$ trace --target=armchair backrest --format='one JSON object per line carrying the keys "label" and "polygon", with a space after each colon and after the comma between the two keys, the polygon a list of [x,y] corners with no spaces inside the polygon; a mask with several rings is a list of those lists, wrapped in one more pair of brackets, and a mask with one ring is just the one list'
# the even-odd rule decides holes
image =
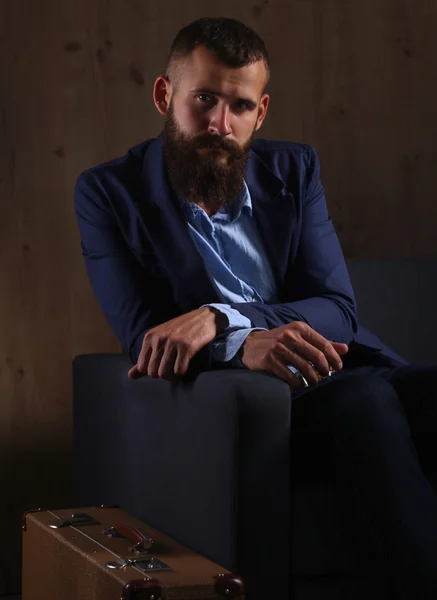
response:
{"label": "armchair backrest", "polygon": [[362,325],[374,332],[393,350],[411,362],[437,363],[437,259],[353,259],[346,261],[357,301],[359,318]]}

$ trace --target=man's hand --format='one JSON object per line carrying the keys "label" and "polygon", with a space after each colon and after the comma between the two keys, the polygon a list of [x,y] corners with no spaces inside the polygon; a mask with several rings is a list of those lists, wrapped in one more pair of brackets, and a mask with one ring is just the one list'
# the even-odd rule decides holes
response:
{"label": "man's hand", "polygon": [[[305,323],[296,321],[268,331],[257,331],[249,334],[240,352],[241,359],[244,365],[251,370],[263,370],[272,372],[286,381],[294,388],[298,388],[303,385],[299,378],[288,369],[287,364],[295,367],[305,378],[310,385],[316,385],[321,377],[328,376],[330,367],[336,371],[342,368],[341,356],[347,353],[348,348],[346,344],[328,341]],[[314,367],[309,363],[313,363]]]}
{"label": "man's hand", "polygon": [[155,378],[161,378],[172,380],[176,377],[186,374],[191,359],[205,346],[228,326],[228,318],[213,307],[204,307],[180,316],[151,329],[144,336],[142,347],[136,365],[129,370],[128,375],[129,379],[137,379],[145,375]]}

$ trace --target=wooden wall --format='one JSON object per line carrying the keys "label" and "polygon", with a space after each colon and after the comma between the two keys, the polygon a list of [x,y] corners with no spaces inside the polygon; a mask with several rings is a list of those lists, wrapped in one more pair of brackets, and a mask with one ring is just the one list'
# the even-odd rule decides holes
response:
{"label": "wooden wall", "polygon": [[199,16],[233,16],[256,28],[268,43],[273,65],[271,110],[262,134],[266,137],[313,143],[319,152],[330,211],[336,225],[347,257],[416,257],[437,255],[435,227],[437,214],[435,175],[437,164],[437,45],[437,2],[431,0],[194,0],[190,2],[143,0],[2,0],[0,7],[0,341],[0,593],[19,589],[19,515],[23,509],[39,505],[58,506],[69,504],[71,451],[71,360],[77,353],[115,351],[120,347],[100,313],[83,268],[72,200],[73,187],[78,174],[89,166],[124,153],[128,147],[159,132],[162,122],[151,101],[152,83],[163,67],[170,43],[179,28]]}

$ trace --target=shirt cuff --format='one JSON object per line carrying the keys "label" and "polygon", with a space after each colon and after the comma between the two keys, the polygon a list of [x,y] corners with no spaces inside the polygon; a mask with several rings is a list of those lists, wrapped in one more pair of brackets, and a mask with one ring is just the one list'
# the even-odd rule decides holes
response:
{"label": "shirt cuff", "polygon": [[229,332],[229,330],[236,328],[241,329],[252,328],[252,323],[246,316],[242,315],[239,311],[231,307],[227,304],[221,303],[212,303],[203,305],[199,308],[206,306],[210,306],[218,310],[228,318],[229,323],[228,327],[221,333]]}
{"label": "shirt cuff", "polygon": [[261,328],[245,328],[243,329],[237,329],[228,333],[223,332],[215,338],[212,344],[212,356],[215,361],[224,362],[230,361],[236,354],[245,341],[248,335],[253,331],[264,331],[267,329]]}
{"label": "shirt cuff", "polygon": [[[234,309],[225,304],[206,304],[205,306],[210,306],[217,309],[228,317],[229,321],[229,326],[215,338],[212,344],[212,357],[215,362],[226,362],[232,360],[236,355],[239,350],[244,343],[248,335],[253,331],[267,331],[267,328],[254,328],[250,327],[251,323],[249,319]],[[291,365],[287,365],[288,369],[295,374],[300,372],[296,368]],[[243,322],[248,322],[250,326],[244,326]]]}

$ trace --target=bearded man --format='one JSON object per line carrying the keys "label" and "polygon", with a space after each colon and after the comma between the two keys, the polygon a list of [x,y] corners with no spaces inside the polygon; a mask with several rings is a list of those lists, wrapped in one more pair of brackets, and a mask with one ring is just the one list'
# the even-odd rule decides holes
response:
{"label": "bearded man", "polygon": [[327,211],[316,152],[307,145],[254,139],[266,116],[270,97],[265,91],[271,68],[264,43],[254,31],[234,19],[202,19],[191,23],[177,34],[170,52],[166,74],[157,77],[153,92],[154,104],[165,120],[162,135],[135,146],[123,157],[82,173],[76,187],[75,204],[88,274],[104,314],[132,360],[129,378],[151,377],[177,381],[205,370],[225,368],[268,372],[290,384],[294,418],[317,426],[330,436],[337,477],[349,491],[351,504],[368,518],[381,543],[399,598],[437,598],[437,499],[419,464],[410,436],[413,420],[407,418],[420,403],[422,422],[436,424],[437,368],[408,365],[358,323],[355,301],[341,248]]}

